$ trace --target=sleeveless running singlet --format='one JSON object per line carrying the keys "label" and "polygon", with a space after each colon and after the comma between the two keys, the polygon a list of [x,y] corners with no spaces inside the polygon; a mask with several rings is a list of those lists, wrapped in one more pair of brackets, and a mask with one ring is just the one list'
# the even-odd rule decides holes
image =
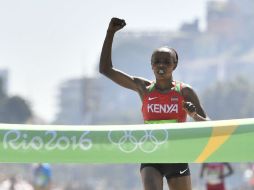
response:
{"label": "sleeveless running singlet", "polygon": [[224,171],[223,172],[224,168],[224,164],[222,163],[208,163],[206,167],[207,173],[206,179],[207,177],[207,183],[211,185],[215,185],[218,184],[223,183],[223,180],[219,177],[223,175]]}
{"label": "sleeveless running singlet", "polygon": [[[161,93],[155,89],[155,83],[151,84],[148,90],[149,92],[143,97],[143,101],[142,110],[144,121],[146,123],[152,124],[159,123],[165,123],[186,122],[187,114],[182,105],[184,100],[183,96],[181,94],[182,84],[181,82],[173,81],[173,87],[169,92],[165,93]],[[159,171],[162,175],[169,179],[177,177],[188,176],[190,175],[190,171],[187,163],[142,163],[140,169],[141,170],[147,167],[152,167]],[[184,173],[180,173],[180,171],[185,171]]]}
{"label": "sleeveless running singlet", "polygon": [[155,83],[152,83],[149,88],[148,92],[143,98],[142,112],[145,124],[146,123],[165,123],[184,122],[186,121],[187,115],[186,111],[184,110],[182,105],[184,100],[183,96],[181,95],[182,83],[177,81],[173,81],[173,85],[172,89],[168,92],[166,93],[161,93],[155,89]]}

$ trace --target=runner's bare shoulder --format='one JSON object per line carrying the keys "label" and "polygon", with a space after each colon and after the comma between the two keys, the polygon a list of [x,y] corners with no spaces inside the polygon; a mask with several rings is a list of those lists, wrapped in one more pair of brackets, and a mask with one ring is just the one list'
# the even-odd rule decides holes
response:
{"label": "runner's bare shoulder", "polygon": [[147,79],[140,77],[134,77],[134,80],[137,85],[139,90],[142,89],[143,91],[147,89],[152,83],[154,81],[151,81]]}

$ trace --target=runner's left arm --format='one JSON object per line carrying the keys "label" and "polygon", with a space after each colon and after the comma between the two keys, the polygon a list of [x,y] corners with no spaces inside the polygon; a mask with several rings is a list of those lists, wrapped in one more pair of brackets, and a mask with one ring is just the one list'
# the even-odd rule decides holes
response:
{"label": "runner's left arm", "polygon": [[224,178],[229,176],[233,174],[233,169],[229,163],[224,163],[224,164],[227,168],[227,173],[223,174],[222,173],[222,177],[221,175],[220,178]]}
{"label": "runner's left arm", "polygon": [[182,90],[182,92],[184,99],[185,102],[183,104],[184,109],[185,109],[189,116],[193,118],[196,121],[206,121],[210,120],[200,103],[199,99],[197,95],[193,89],[189,86],[184,86]]}

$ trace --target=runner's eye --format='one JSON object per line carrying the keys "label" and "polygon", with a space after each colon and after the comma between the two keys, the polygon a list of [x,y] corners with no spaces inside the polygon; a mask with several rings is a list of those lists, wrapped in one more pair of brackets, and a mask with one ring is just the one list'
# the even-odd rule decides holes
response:
{"label": "runner's eye", "polygon": [[168,65],[170,65],[174,63],[170,61],[154,61],[153,64],[157,65],[161,64]]}

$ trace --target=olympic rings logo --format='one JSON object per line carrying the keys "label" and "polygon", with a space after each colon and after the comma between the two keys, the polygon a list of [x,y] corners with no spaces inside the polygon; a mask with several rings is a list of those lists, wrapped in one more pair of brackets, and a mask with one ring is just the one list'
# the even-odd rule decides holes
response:
{"label": "olympic rings logo", "polygon": [[168,138],[168,134],[167,130],[152,130],[148,131],[147,130],[143,131],[124,131],[120,132],[123,134],[119,134],[119,132],[111,131],[108,132],[108,140],[113,144],[117,146],[122,152],[129,153],[133,152],[138,149],[146,153],[151,153],[158,149],[160,145],[161,145],[167,142]]}

